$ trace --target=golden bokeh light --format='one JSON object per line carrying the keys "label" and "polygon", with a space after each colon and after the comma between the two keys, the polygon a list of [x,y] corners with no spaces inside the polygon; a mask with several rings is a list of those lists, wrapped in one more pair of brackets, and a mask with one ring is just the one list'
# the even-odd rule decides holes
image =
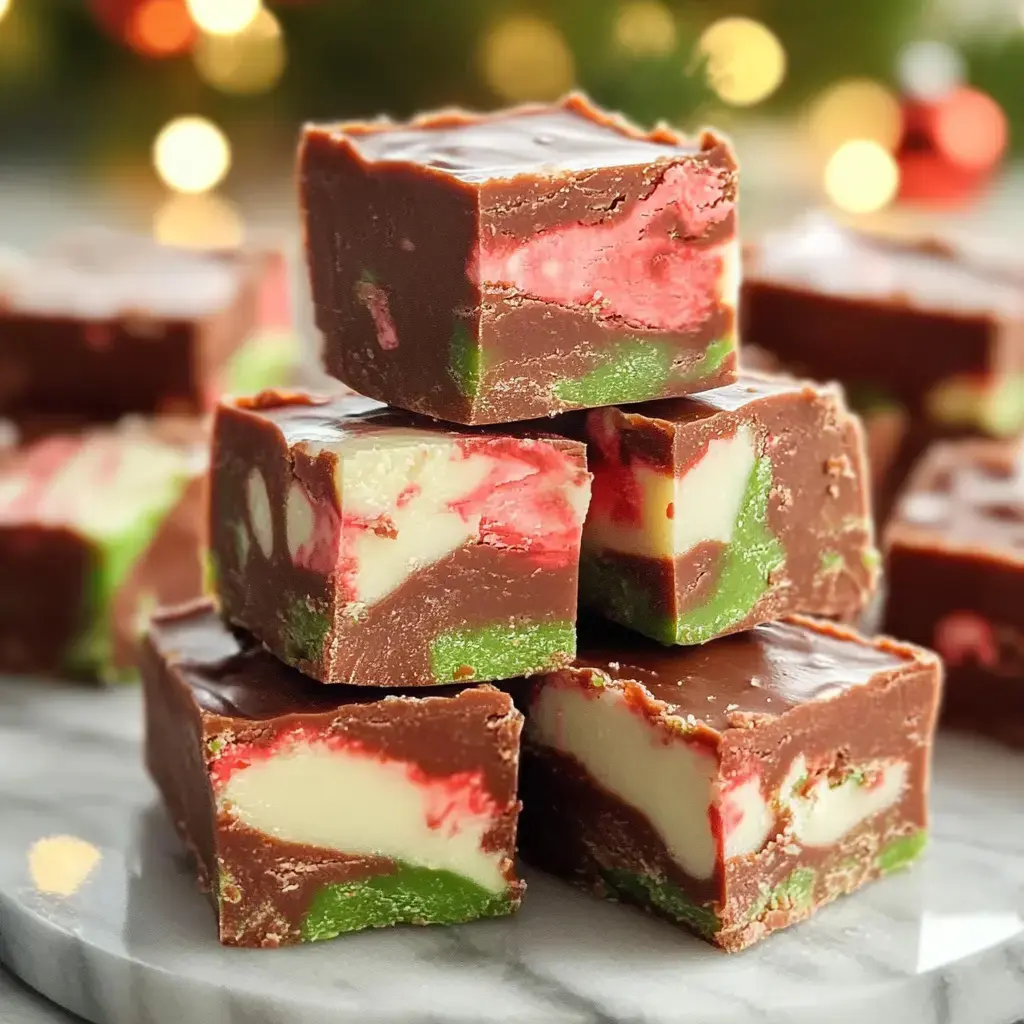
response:
{"label": "golden bokeh light", "polygon": [[497,95],[506,101],[551,100],[572,87],[575,74],[574,59],[562,35],[554,25],[540,18],[525,15],[510,18],[497,24],[484,39],[480,56],[482,71],[486,82]]}
{"label": "golden bokeh light", "polygon": [[761,102],[777,89],[784,77],[786,68],[785,52],[777,36],[764,24],[745,17],[729,17],[714,22],[704,30],[698,42],[698,50],[707,58],[709,82],[719,98],[730,105],[749,106]]}
{"label": "golden bokeh light", "polygon": [[670,52],[676,47],[677,35],[676,23],[672,13],[664,4],[653,0],[633,0],[622,7],[616,19],[614,32],[615,40],[619,47],[633,54],[662,55]]}
{"label": "golden bokeh light", "polygon": [[10,9],[12,0],[0,0],[0,19],[1,21]]}
{"label": "golden bokeh light", "polygon": [[808,132],[814,145],[821,153],[831,153],[844,143],[852,139],[864,139],[876,142],[888,150],[894,149],[899,140],[901,129],[901,114],[899,102],[893,93],[882,84],[869,79],[851,78],[836,83],[823,92],[810,106],[807,117]]}
{"label": "golden bokeh light", "polygon": [[186,0],[190,14],[196,25],[203,31],[211,34],[230,35],[243,31],[257,16],[262,6],[261,0]]}
{"label": "golden bokeh light", "polygon": [[209,120],[195,115],[175,118],[163,127],[154,142],[153,151],[154,164],[161,179],[173,190],[186,193],[201,193],[214,188],[222,181],[230,168],[231,158],[230,146],[224,133]]}
{"label": "golden bokeh light", "polygon": [[201,77],[212,86],[224,92],[236,94],[253,94],[270,90],[279,80],[286,64],[286,53],[282,29],[277,19],[269,10],[261,9],[253,20],[241,31],[233,35],[202,34],[194,52],[194,62]]}
{"label": "golden bokeh light", "polygon": [[899,171],[893,156],[878,142],[868,139],[854,139],[845,142],[833,153],[825,167],[824,188],[830,200],[839,208],[850,213],[869,213],[883,208],[894,198],[899,184]]}
{"label": "golden bokeh light", "polygon": [[39,839],[30,848],[28,854],[28,865],[33,884],[39,893],[67,897],[73,895],[86,881],[101,859],[100,850],[92,844],[75,836],[59,835]]}
{"label": "golden bokeh light", "polygon": [[150,56],[170,56],[184,51],[191,45],[195,34],[195,27],[182,0],[146,0],[133,11],[127,27],[126,38],[133,49]]}
{"label": "golden bokeh light", "polygon": [[168,196],[157,209],[153,217],[152,230],[154,238],[162,244],[199,249],[232,249],[242,245],[245,233],[243,220],[236,206],[228,200],[211,193],[199,194],[179,194]]}

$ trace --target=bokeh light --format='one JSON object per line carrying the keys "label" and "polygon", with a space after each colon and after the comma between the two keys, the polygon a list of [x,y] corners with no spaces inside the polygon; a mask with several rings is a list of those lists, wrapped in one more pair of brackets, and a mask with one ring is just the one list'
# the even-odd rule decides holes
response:
{"label": "bokeh light", "polygon": [[213,189],[223,179],[230,167],[231,157],[230,146],[224,133],[210,121],[198,116],[178,117],[165,125],[154,141],[153,152],[154,165],[161,179],[176,192],[199,193]]}
{"label": "bokeh light", "polygon": [[1003,153],[1007,142],[1007,121],[1004,113],[994,99],[976,89],[960,87],[940,103],[935,113],[934,136],[939,150],[949,159],[960,166],[971,169],[985,169],[994,165]]}
{"label": "bokeh light", "polygon": [[156,57],[171,56],[185,51],[192,45],[196,34],[195,27],[183,0],[144,0],[133,11],[126,28],[126,40],[133,49],[145,55]]}
{"label": "bokeh light", "polygon": [[852,139],[868,139],[891,151],[899,141],[901,129],[901,112],[899,102],[893,93],[880,83],[869,79],[852,78],[839,81],[823,92],[810,106],[807,116],[807,128],[813,144],[822,153],[832,153],[843,143]]}
{"label": "bokeh light", "polygon": [[867,213],[881,209],[894,198],[899,184],[899,171],[893,156],[875,140],[856,139],[845,142],[833,153],[825,168],[824,187],[829,198],[838,208],[851,213]]}
{"label": "bokeh light", "polygon": [[235,204],[220,196],[210,193],[200,194],[178,194],[168,196],[157,209],[153,217],[152,232],[155,239],[163,244],[202,249],[220,249],[237,248],[243,244],[245,233],[244,222]]}
{"label": "bokeh light", "polygon": [[261,0],[187,0],[188,8],[195,23],[202,31],[213,34],[231,35],[242,31],[255,19],[261,8]]}
{"label": "bokeh light", "polygon": [[666,6],[656,0],[635,0],[624,5],[617,16],[614,31],[615,40],[619,47],[635,55],[662,55],[670,52],[676,47],[677,31],[674,16]]}
{"label": "bokeh light", "polygon": [[279,80],[286,64],[286,53],[282,29],[276,17],[268,10],[262,9],[242,31],[233,35],[203,34],[194,51],[195,65],[201,77],[208,83],[221,91],[237,94],[253,94],[270,90]]}
{"label": "bokeh light", "polygon": [[555,98],[572,86],[575,74],[574,59],[562,35],[554,25],[540,18],[525,15],[510,18],[497,24],[485,37],[480,55],[482,71],[486,82],[497,95],[506,101],[547,100]]}
{"label": "bokeh light", "polygon": [[904,92],[918,100],[935,100],[947,95],[962,82],[965,71],[963,57],[947,43],[923,40],[907,44],[900,53],[897,62],[897,74]]}
{"label": "bokeh light", "polygon": [[704,30],[698,42],[698,49],[707,59],[710,84],[720,98],[728,104],[740,106],[753,105],[767,98],[780,84],[785,74],[786,64],[785,52],[779,40],[769,28],[761,23],[745,17],[729,17],[714,22]]}
{"label": "bokeh light", "polygon": [[0,21],[4,18],[10,9],[12,0],[0,0]]}

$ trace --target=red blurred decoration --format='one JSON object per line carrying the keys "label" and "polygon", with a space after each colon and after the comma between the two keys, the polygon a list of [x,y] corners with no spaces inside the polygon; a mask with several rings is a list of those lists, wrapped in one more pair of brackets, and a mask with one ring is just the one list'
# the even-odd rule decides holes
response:
{"label": "red blurred decoration", "polygon": [[906,98],[902,101],[903,127],[902,136],[895,155],[900,171],[899,199],[943,206],[954,206],[968,203],[979,195],[990,181],[998,167],[1007,143],[1007,123],[1005,115],[994,99],[976,89],[960,86],[941,99],[928,101]]}
{"label": "red blurred decoration", "polygon": [[184,0],[91,0],[91,7],[98,21],[107,32],[143,56],[158,58],[175,56],[190,50],[197,38],[197,30]]}

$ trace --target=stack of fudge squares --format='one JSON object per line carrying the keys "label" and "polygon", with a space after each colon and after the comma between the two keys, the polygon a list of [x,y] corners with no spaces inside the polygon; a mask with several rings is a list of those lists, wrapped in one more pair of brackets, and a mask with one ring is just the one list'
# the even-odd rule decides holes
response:
{"label": "stack of fudge squares", "polygon": [[820,379],[840,379],[866,424],[878,518],[884,523],[886,597],[883,625],[886,632],[936,649],[946,665],[944,722],[1024,747],[1024,333],[1024,271],[968,244],[953,245],[926,238],[892,238],[856,231],[816,214],[769,235],[746,252],[740,320],[743,336],[759,363]]}
{"label": "stack of fudge squares", "polygon": [[145,238],[104,230],[74,232],[37,255],[0,253],[0,545],[0,672],[68,676],[106,682],[135,678],[138,641],[147,615],[156,605],[195,597],[203,593],[204,496],[209,447],[205,426],[220,391],[278,381],[298,355],[293,335],[288,332],[286,278],[280,254],[261,250],[205,253],[159,245]]}
{"label": "stack of fudge squares", "polygon": [[837,389],[737,371],[736,163],[726,142],[709,132],[693,142],[663,128],[646,134],[575,96],[555,106],[306,128],[298,162],[312,292],[328,370],[356,393],[331,398],[273,390],[221,404],[214,432],[210,515],[216,598],[157,614],[144,647],[148,764],[214,901],[222,943],[269,947],[401,923],[457,923],[515,912],[524,894],[515,854],[598,895],[637,904],[733,951],[912,861],[925,843],[930,756],[940,684],[938,658],[909,644],[863,638],[846,626],[872,594],[877,574],[860,426]]}

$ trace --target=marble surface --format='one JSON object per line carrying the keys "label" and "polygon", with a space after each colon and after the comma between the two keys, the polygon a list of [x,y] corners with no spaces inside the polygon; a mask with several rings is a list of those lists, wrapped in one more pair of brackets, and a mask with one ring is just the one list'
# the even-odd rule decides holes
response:
{"label": "marble surface", "polygon": [[727,956],[634,910],[594,901],[543,875],[527,873],[530,889],[519,917],[449,929],[405,929],[354,935],[336,942],[275,951],[225,950],[215,942],[212,916],[139,762],[140,709],[136,690],[100,692],[48,684],[0,680],[0,963],[51,999],[96,1024],[249,1024],[415,1024],[486,1021],[549,1024],[700,1022],[754,1024],[1010,1024],[1024,1015],[1024,757],[974,739],[944,735],[936,762],[934,842],[917,870],[879,883],[742,955]]}

